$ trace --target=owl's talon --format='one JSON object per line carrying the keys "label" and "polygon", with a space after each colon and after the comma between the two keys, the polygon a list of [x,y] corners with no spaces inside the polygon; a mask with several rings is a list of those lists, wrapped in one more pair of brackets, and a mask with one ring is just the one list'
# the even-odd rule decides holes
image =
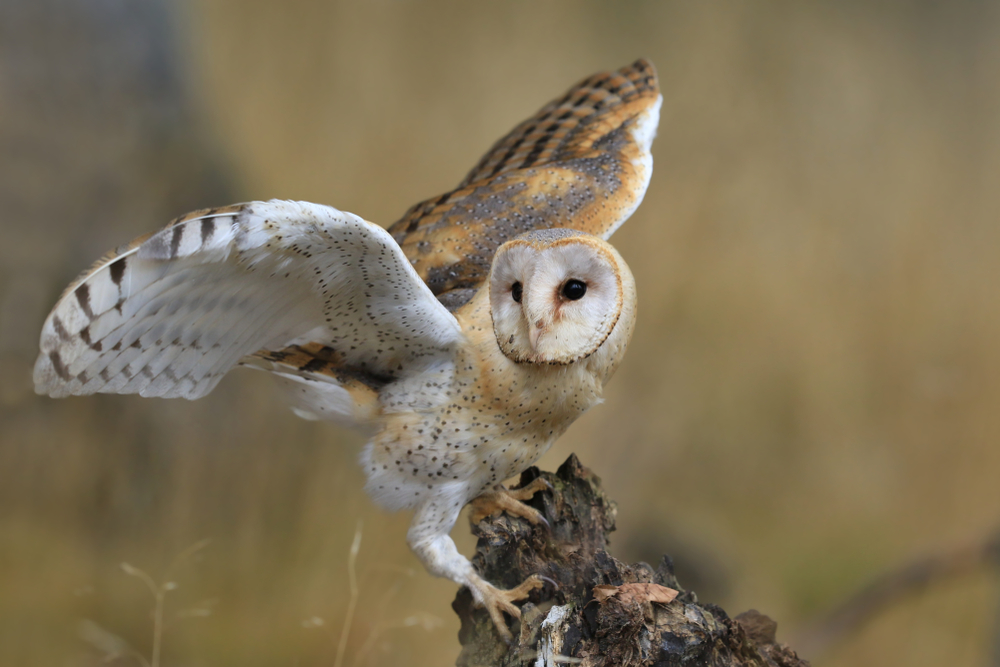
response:
{"label": "owl's talon", "polygon": [[533,525],[540,526],[544,529],[546,533],[551,533],[551,525],[541,512],[524,503],[540,491],[553,491],[553,486],[543,478],[537,478],[530,483],[518,489],[510,490],[499,484],[481,494],[471,501],[470,522],[474,525],[488,517],[505,512],[513,516],[521,517]]}
{"label": "owl's talon", "polygon": [[544,587],[546,581],[556,584],[552,580],[536,574],[529,577],[517,587],[507,590],[501,590],[485,582],[480,583],[478,592],[482,599],[481,604],[488,612],[500,636],[508,645],[513,643],[513,637],[502,614],[506,613],[515,619],[520,620],[521,614],[520,609],[512,603],[525,599],[533,589]]}
{"label": "owl's talon", "polygon": [[554,492],[554,487],[549,481],[542,477],[538,477],[523,487],[507,491],[511,496],[520,501],[530,500],[535,494],[541,491],[545,491]]}

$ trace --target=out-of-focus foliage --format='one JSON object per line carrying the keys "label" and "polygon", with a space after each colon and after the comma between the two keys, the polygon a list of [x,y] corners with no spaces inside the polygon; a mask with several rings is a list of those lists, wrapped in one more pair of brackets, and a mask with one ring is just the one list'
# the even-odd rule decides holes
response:
{"label": "out-of-focus foliage", "polygon": [[[149,591],[118,567],[125,560],[158,578],[176,554],[205,537],[212,544],[174,570],[177,588],[168,594],[163,665],[332,665],[348,603],[347,557],[358,519],[365,520],[358,567],[361,594],[344,664],[448,665],[457,653],[451,583],[430,578],[405,548],[406,515],[381,515],[364,496],[356,457],[361,438],[335,427],[296,420],[262,374],[237,371],[209,397],[196,403],[107,396],[55,401],[33,396],[29,380],[40,323],[65,284],[102,252],[193,208],[275,196],[325,202],[388,225],[412,203],[454,186],[494,139],[581,77],[646,56],[658,66],[664,99],[653,180],[642,208],[612,239],[634,271],[640,290],[640,320],[630,351],[600,407],[583,417],[541,462],[551,469],[573,451],[598,472],[620,508],[614,553],[630,561],[674,554],[682,581],[735,613],[752,606],[776,618],[785,639],[882,570],[919,553],[984,534],[1000,520],[1000,187],[1000,10],[992,3],[738,2],[267,2],[263,0],[121,3],[104,0],[10,0],[0,5],[0,594],[0,665],[93,665],[123,641],[149,656],[152,633]],[[984,576],[923,593],[816,661],[818,665],[976,665],[984,663],[999,592],[995,577]],[[455,534],[467,553],[473,544],[461,524]]]}

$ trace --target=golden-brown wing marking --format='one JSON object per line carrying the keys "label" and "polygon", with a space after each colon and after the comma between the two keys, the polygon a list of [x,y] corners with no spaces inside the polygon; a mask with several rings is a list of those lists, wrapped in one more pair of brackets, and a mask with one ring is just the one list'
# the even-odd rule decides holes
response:
{"label": "golden-brown wing marking", "polygon": [[655,70],[647,60],[640,60],[615,72],[595,74],[570,89],[565,95],[548,104],[495,144],[455,190],[415,205],[389,229],[418,273],[447,307],[454,309],[466,302],[474,289],[487,277],[495,250],[507,240],[532,229],[569,227],[606,238],[632,213],[643,197],[651,171],[649,147],[657,123],[660,98]]}
{"label": "golden-brown wing marking", "polygon": [[[655,70],[648,61],[640,60],[616,72],[595,74],[573,87],[562,97],[548,104],[494,144],[462,182],[460,188],[511,170],[545,165],[556,160],[583,154],[599,139],[618,127],[654,101],[659,94]],[[640,96],[645,103],[633,104]]]}
{"label": "golden-brown wing marking", "polygon": [[370,421],[377,416],[379,408],[379,391],[392,379],[380,377],[362,370],[351,368],[344,358],[331,348],[320,343],[307,343],[302,345],[292,345],[276,351],[260,350],[242,362],[248,366],[262,368],[276,374],[285,381],[283,386],[290,392],[288,398],[299,415],[311,419],[326,419],[356,425]]}
{"label": "golden-brown wing marking", "polygon": [[279,365],[291,372],[307,375],[329,377],[345,387],[363,389],[369,392],[376,392],[390,382],[393,378],[384,377],[359,369],[351,368],[342,356],[330,347],[317,342],[311,342],[300,345],[294,345],[278,350],[261,350],[250,356]]}

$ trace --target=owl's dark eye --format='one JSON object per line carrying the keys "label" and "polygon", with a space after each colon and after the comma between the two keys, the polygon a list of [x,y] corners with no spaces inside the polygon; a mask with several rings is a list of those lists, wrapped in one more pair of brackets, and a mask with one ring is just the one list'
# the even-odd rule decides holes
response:
{"label": "owl's dark eye", "polygon": [[511,294],[514,301],[518,303],[522,302],[522,292],[523,290],[521,282],[514,282],[511,288]]}
{"label": "owl's dark eye", "polygon": [[571,279],[565,283],[562,290],[562,294],[566,299],[575,301],[580,299],[586,294],[587,286],[585,282],[575,279]]}

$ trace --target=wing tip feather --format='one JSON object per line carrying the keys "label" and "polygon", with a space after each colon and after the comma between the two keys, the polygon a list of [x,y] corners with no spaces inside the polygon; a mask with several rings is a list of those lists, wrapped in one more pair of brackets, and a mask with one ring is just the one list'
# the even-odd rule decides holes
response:
{"label": "wing tip feather", "polygon": [[57,398],[61,398],[71,395],[70,382],[65,381],[60,377],[61,375],[53,361],[53,354],[58,359],[58,351],[48,353],[42,352],[38,357],[33,369],[33,381],[35,394]]}

